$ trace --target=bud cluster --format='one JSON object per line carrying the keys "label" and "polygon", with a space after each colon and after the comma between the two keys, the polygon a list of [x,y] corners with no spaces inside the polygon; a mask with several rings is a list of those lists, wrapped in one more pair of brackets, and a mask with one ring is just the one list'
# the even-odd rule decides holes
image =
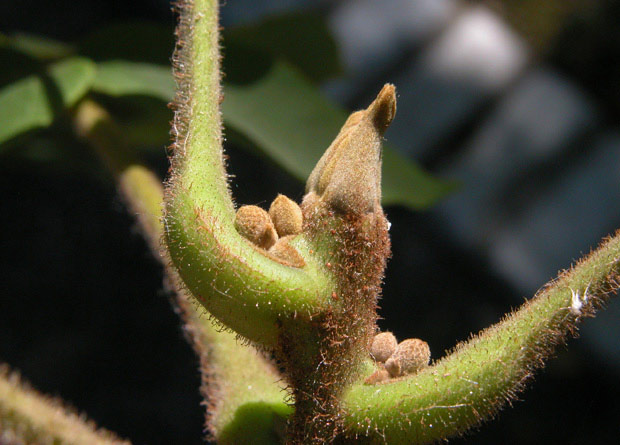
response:
{"label": "bud cluster", "polygon": [[430,350],[428,345],[425,341],[416,338],[403,340],[402,342],[398,343],[395,336],[390,332],[382,332],[375,336],[370,348],[370,354],[377,364],[378,368],[373,374],[366,379],[365,383],[370,384],[378,383],[393,378],[414,374],[427,367],[430,361]]}
{"label": "bud cluster", "polygon": [[280,193],[272,203],[268,212],[256,205],[244,205],[238,209],[235,218],[235,227],[240,234],[258,247],[264,250],[270,258],[293,267],[302,267],[306,264],[304,260],[294,247],[288,243],[302,231],[303,215],[299,205]]}

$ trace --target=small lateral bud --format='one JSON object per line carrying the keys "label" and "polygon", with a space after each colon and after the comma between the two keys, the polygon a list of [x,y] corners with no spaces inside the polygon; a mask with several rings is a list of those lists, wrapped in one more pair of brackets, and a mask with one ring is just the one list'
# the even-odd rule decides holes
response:
{"label": "small lateral bud", "polygon": [[390,358],[395,351],[397,347],[397,341],[395,336],[390,332],[381,332],[375,336],[373,340],[371,345],[370,352],[371,356],[378,362],[384,362]]}
{"label": "small lateral bud", "polygon": [[299,234],[302,230],[303,216],[299,205],[284,195],[280,194],[276,198],[272,203],[269,209],[269,214],[274,224],[276,231],[280,237]]}
{"label": "small lateral bud", "polygon": [[386,84],[375,99],[366,110],[358,111],[350,115],[337,136],[318,162],[307,181],[306,194],[313,192],[337,211],[359,215],[373,212],[380,206],[381,196],[381,146],[382,136],[393,119],[396,111],[396,103],[395,86]]}
{"label": "small lateral bud", "polygon": [[235,221],[235,227],[240,234],[256,245],[264,249],[268,249],[274,245],[278,238],[276,231],[269,215],[265,210],[257,206],[247,205],[239,208],[236,214]]}
{"label": "small lateral bud", "polygon": [[428,345],[425,341],[418,339],[408,339],[399,343],[393,355],[386,361],[385,366],[391,377],[397,377],[415,373],[428,366],[430,359],[430,350]]}
{"label": "small lateral bud", "polygon": [[291,235],[279,239],[268,252],[279,261],[289,266],[301,268],[305,266],[305,260],[294,247],[289,244],[289,241],[295,236]]}

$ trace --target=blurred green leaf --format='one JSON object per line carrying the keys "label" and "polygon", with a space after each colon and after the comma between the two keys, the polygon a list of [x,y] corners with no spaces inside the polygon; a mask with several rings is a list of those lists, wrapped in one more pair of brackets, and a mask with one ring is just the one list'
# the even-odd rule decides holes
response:
{"label": "blurred green leaf", "polygon": [[87,93],[91,86],[95,77],[96,68],[91,60],[81,57],[72,57],[51,65],[48,71],[51,79],[58,90],[62,103],[65,107],[69,107],[73,105]]}
{"label": "blurred green leaf", "polygon": [[157,98],[165,102],[171,101],[175,86],[170,67],[144,63],[116,60],[114,61],[102,62],[97,65],[97,74],[93,84],[93,91],[114,96],[141,95]]}
{"label": "blurred green leaf", "polygon": [[97,74],[93,84],[93,92],[114,98],[114,100],[101,97],[102,102],[121,128],[129,144],[135,147],[142,147],[151,146],[160,147],[169,141],[169,132],[172,113],[167,104],[173,99],[175,86],[170,66],[166,66],[136,62],[116,60],[97,63]]}
{"label": "blurred green leaf", "polygon": [[269,55],[273,59],[282,59],[295,66],[311,79],[318,82],[342,73],[337,46],[328,28],[324,17],[317,13],[306,11],[302,13],[294,13],[270,17],[261,22],[228,29],[223,32],[225,58],[224,59],[225,72],[227,76],[233,76],[238,72],[250,70],[255,70],[255,65],[245,57],[247,52],[253,50]]}
{"label": "blurred green leaf", "polygon": [[[247,138],[262,152],[302,181],[306,179],[319,158],[332,141],[346,117],[346,113],[334,106],[298,72],[284,61],[268,65],[268,70],[258,81],[244,85],[226,84],[223,111],[225,123]],[[97,73],[92,86],[93,91],[114,97],[141,96],[153,98],[166,103],[173,97],[174,84],[169,67],[150,64],[125,61],[108,61],[97,64]],[[436,179],[387,146],[384,151],[383,201],[387,204],[399,204],[417,208],[423,208],[430,205],[453,189],[453,185]],[[155,113],[157,118],[150,119],[144,107],[138,106],[133,114],[125,112],[126,128],[131,130],[132,143],[142,145],[165,143],[164,137],[168,127],[167,122],[170,115],[162,105],[161,112]]]}
{"label": "blurred green leaf", "polygon": [[416,164],[388,146],[384,146],[383,157],[382,196],[382,202],[386,205],[401,205],[417,209],[424,209],[434,204],[439,200],[455,191],[458,187],[458,183],[438,178],[428,173]]}
{"label": "blurred green leaf", "polygon": [[16,50],[33,58],[44,61],[56,60],[70,55],[74,51],[71,46],[59,41],[47,37],[23,33],[16,33],[9,36],[2,36],[0,43],[1,47],[8,47]]}
{"label": "blurred green leaf", "polygon": [[33,129],[48,126],[52,123],[56,115],[64,109],[73,105],[88,91],[95,76],[95,66],[93,62],[85,58],[73,57],[51,65],[44,73],[31,75],[6,86],[0,90],[0,144],[20,134]]}
{"label": "blurred green leaf", "polygon": [[72,51],[71,47],[63,43],[45,37],[26,34],[17,33],[10,36],[0,34],[0,65],[2,69],[0,72],[0,87],[16,81],[32,74],[40,72],[45,69],[45,63],[69,56]]}
{"label": "blurred green leaf", "polygon": [[173,113],[166,103],[156,98],[145,96],[128,96],[122,97],[98,96],[97,100],[111,115],[114,121],[120,128],[128,145],[137,149],[146,149],[155,148],[163,155],[162,147],[168,144],[170,140],[170,123],[173,117]]}
{"label": "blurred green leaf", "polygon": [[130,22],[128,23],[118,23],[98,29],[82,40],[79,44],[79,52],[84,55],[96,61],[115,60],[124,60],[138,62],[146,62],[161,65],[169,65],[171,56],[174,46],[174,30],[172,26],[165,26],[157,23],[145,22]]}
{"label": "blurred green leaf", "polygon": [[[315,164],[337,134],[348,114],[336,107],[326,99],[294,69],[284,62],[279,62],[260,80],[248,85],[226,85],[222,111],[226,124],[242,134],[254,143],[257,148],[299,179],[305,181]],[[383,204],[398,204],[416,208],[425,208],[454,189],[454,185],[434,178],[419,167],[386,145],[383,156]]]}

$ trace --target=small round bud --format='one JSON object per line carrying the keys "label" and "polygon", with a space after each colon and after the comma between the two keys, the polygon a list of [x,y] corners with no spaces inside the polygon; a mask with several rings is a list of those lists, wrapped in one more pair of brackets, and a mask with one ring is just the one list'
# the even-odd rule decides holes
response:
{"label": "small round bud", "polygon": [[276,231],[269,215],[265,210],[259,207],[251,205],[247,205],[239,208],[236,214],[235,221],[235,227],[239,233],[253,243],[262,248],[267,249],[274,245],[278,238]]}
{"label": "small round bud", "polygon": [[276,198],[272,203],[269,209],[269,215],[273,222],[277,232],[280,237],[299,234],[302,230],[303,216],[299,205],[287,197],[280,194]]}
{"label": "small round bud", "polygon": [[396,350],[390,358],[386,361],[385,366],[391,377],[397,377],[415,373],[428,366],[430,359],[430,350],[428,344],[422,340],[418,339],[407,339],[398,344]]}
{"label": "small round bud", "polygon": [[394,335],[390,332],[381,332],[375,336],[372,342],[370,350],[370,354],[376,361],[381,362],[385,362],[393,354],[397,347],[397,341]]}
{"label": "small round bud", "polygon": [[279,261],[289,266],[301,268],[305,266],[305,260],[294,247],[289,244],[289,242],[294,236],[287,236],[282,238],[281,238],[269,249],[269,253]]}

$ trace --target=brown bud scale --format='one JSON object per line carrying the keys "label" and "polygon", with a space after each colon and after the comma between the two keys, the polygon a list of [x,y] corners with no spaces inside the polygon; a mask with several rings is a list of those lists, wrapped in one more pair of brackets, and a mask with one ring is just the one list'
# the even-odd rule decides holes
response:
{"label": "brown bud scale", "polygon": [[273,259],[285,265],[300,268],[305,266],[305,260],[294,247],[289,244],[289,241],[295,236],[287,236],[279,239],[271,248],[268,252]]}
{"label": "brown bud scale", "polygon": [[386,381],[390,378],[390,376],[387,370],[382,366],[380,366],[376,371],[364,380],[364,383],[370,385],[380,383]]}

